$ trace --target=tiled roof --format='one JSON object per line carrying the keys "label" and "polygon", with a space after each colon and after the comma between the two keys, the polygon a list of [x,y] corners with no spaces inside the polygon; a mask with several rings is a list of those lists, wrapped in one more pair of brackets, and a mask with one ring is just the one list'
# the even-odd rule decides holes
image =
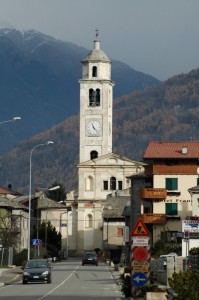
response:
{"label": "tiled roof", "polygon": [[8,188],[0,186],[0,195],[9,195],[7,194],[14,195],[22,195],[22,193],[15,191],[12,190]]}
{"label": "tiled roof", "polygon": [[103,211],[103,217],[106,218],[124,218],[124,212],[126,205],[130,198],[130,196],[122,196],[116,197],[108,196],[105,202],[105,203]]}
{"label": "tiled roof", "polygon": [[17,202],[14,200],[8,199],[4,197],[1,197],[0,195],[0,207],[6,208],[4,207],[9,207],[13,209],[21,209],[26,208],[25,206],[19,203],[15,203]]}
{"label": "tiled roof", "polygon": [[[146,150],[144,155],[144,159],[163,158],[174,158],[188,159],[199,158],[199,142],[190,141],[178,142],[154,142],[154,141],[149,143]],[[182,150],[182,149],[184,149],[184,154]]]}
{"label": "tiled roof", "polygon": [[52,208],[57,209],[62,208],[66,208],[66,205],[63,203],[58,203],[57,201],[50,199],[46,197],[42,197],[44,198],[39,198],[38,207],[39,209],[48,208]]}

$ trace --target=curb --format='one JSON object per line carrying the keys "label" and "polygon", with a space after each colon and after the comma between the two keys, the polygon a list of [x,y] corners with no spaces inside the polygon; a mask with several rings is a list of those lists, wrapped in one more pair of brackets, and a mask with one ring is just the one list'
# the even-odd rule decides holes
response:
{"label": "curb", "polygon": [[21,274],[18,274],[10,280],[4,283],[4,287],[6,285],[11,285],[17,282],[18,282],[19,278],[21,279],[22,278]]}

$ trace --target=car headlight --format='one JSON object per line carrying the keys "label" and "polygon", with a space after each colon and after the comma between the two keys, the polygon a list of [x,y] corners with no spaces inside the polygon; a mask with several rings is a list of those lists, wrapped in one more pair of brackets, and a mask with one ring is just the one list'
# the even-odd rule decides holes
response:
{"label": "car headlight", "polygon": [[25,271],[24,273],[23,271],[23,275],[27,276],[31,274]]}
{"label": "car headlight", "polygon": [[46,271],[41,274],[43,275],[48,275],[49,271]]}

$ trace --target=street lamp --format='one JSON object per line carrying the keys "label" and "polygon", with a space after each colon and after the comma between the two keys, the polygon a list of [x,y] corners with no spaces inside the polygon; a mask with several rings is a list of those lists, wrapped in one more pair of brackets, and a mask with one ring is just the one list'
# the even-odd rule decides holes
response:
{"label": "street lamp", "polygon": [[47,145],[55,143],[53,141],[49,141],[45,143],[38,144],[31,149],[30,156],[29,167],[30,165],[29,169],[30,173],[29,174],[29,210],[28,227],[28,261],[30,258],[30,241],[31,229],[31,225],[30,227],[31,223],[31,177],[32,169],[31,171],[32,167],[32,155],[34,150],[38,147]]}
{"label": "street lamp", "polygon": [[7,120],[0,122],[0,125],[4,123],[13,122],[13,123],[18,120],[21,120],[21,117],[13,117],[12,119],[8,120]]}

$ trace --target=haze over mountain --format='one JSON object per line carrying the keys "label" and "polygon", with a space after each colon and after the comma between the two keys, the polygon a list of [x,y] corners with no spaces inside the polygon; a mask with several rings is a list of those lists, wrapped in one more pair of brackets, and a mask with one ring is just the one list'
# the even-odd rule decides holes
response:
{"label": "haze over mountain", "polygon": [[[124,95],[114,100],[113,111],[113,152],[127,157],[134,160],[141,160],[145,149],[149,141],[182,141],[199,140],[198,120],[199,112],[199,68],[188,73],[177,75],[169,79],[156,87],[151,87],[142,91],[135,91],[128,95]],[[38,144],[48,140],[54,140],[54,144],[37,149],[34,153],[32,161],[32,186],[38,186],[45,187],[49,186],[56,181],[63,183],[67,191],[77,187],[77,169],[79,149],[79,114],[68,118],[63,122],[33,137],[18,143],[18,145],[2,157],[0,169],[0,179],[1,185],[5,185],[12,184],[13,188],[21,191],[28,192],[29,176],[29,163],[30,149]]]}
{"label": "haze over mountain", "polygon": [[[22,140],[44,131],[74,115],[79,112],[79,86],[78,81],[82,76],[82,69],[81,60],[84,59],[90,50],[75,45],[69,42],[65,42],[43,34],[35,30],[23,31],[7,28],[0,28],[0,121],[9,120],[16,116],[20,116],[22,120],[14,124],[1,124],[0,129],[1,142],[0,155],[11,149],[18,142]],[[112,80],[116,82],[116,86],[114,89],[114,98],[129,94],[135,90],[145,90],[147,87],[159,85],[161,82],[152,76],[136,71],[124,63],[114,60],[112,64]],[[93,46],[91,43],[91,50]]]}

